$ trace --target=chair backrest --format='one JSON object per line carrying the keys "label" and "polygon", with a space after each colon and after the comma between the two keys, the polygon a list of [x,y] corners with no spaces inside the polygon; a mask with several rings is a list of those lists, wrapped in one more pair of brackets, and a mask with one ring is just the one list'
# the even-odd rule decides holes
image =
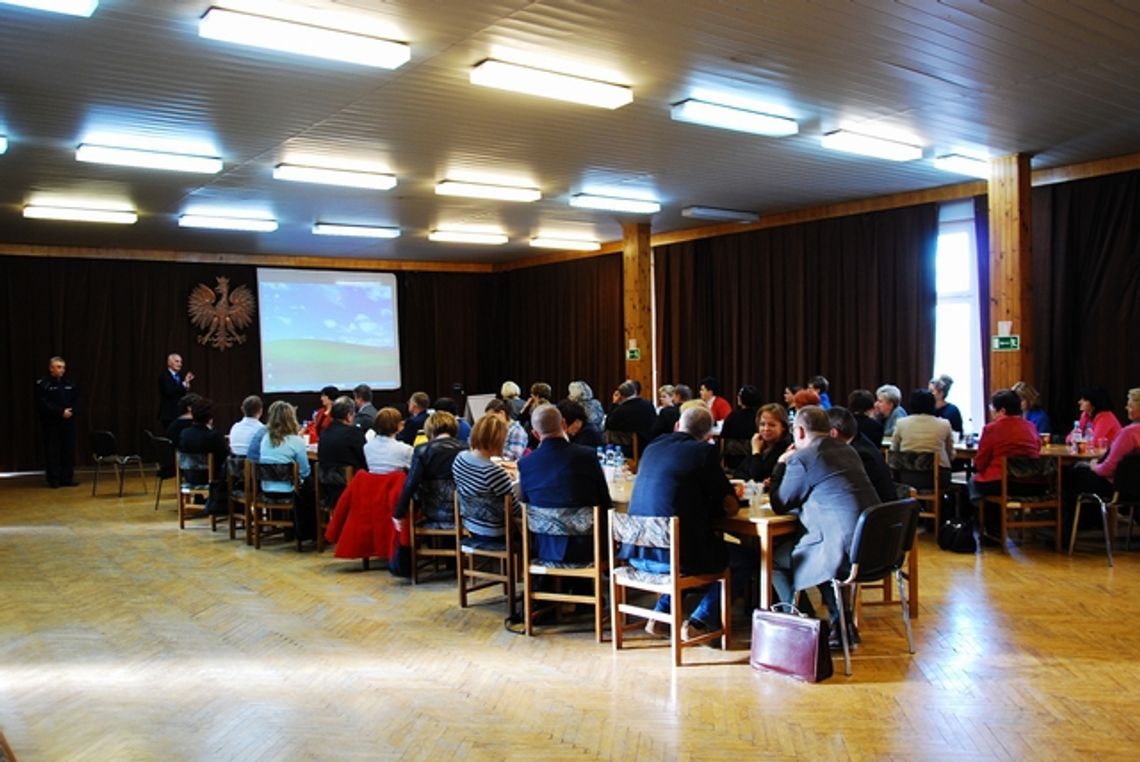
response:
{"label": "chair backrest", "polygon": [[210,465],[210,455],[201,453],[189,453],[178,451],[178,463],[181,470],[186,471],[194,470],[207,471]]}
{"label": "chair backrest", "polygon": [[654,516],[640,516],[615,511],[611,513],[611,534],[615,542],[643,547],[665,549],[670,548],[679,521],[678,517]]}
{"label": "chair backrest", "polygon": [[508,511],[511,506],[511,495],[495,496],[486,494],[464,495],[457,490],[454,494],[459,506],[460,518],[471,520],[479,524],[494,526],[505,524],[508,519]]}
{"label": "chair backrest", "polygon": [[226,474],[231,481],[239,479],[244,477],[244,472],[246,461],[246,456],[230,454],[226,460]]}
{"label": "chair backrest", "polygon": [[631,452],[637,455],[636,450],[638,443],[638,436],[636,432],[628,432],[612,430],[606,430],[604,433],[604,439],[607,444],[612,444],[631,448]]}
{"label": "chair backrest", "polygon": [[353,466],[347,466],[318,463],[317,469],[319,481],[322,487],[328,486],[333,487],[342,487],[347,486],[353,475]]}
{"label": "chair backrest", "polygon": [[161,476],[160,478],[168,478],[173,475],[173,470],[176,464],[175,448],[171,440],[164,437],[158,437],[147,432],[150,437],[150,442],[154,452],[155,459],[158,465]]}
{"label": "chair backrest", "polygon": [[453,515],[453,503],[456,493],[454,479],[426,479],[419,484],[415,497],[416,504],[423,517],[429,521],[438,522],[451,522]]}
{"label": "chair backrest", "polygon": [[751,439],[737,438],[727,438],[721,437],[720,442],[722,456],[729,457],[741,457],[751,454]]}
{"label": "chair backrest", "polygon": [[1052,457],[1005,456],[1004,461],[1005,476],[1010,483],[1042,485],[1056,487],[1057,460]]}
{"label": "chair backrest", "polygon": [[297,482],[297,464],[293,462],[288,463],[258,463],[256,469],[256,478],[259,485],[263,482],[267,481],[280,482],[292,482],[295,489]]}
{"label": "chair backrest", "polygon": [[90,434],[90,444],[93,454],[97,457],[105,457],[117,454],[117,446],[115,436],[109,431],[92,431]]}
{"label": "chair backrest", "polygon": [[1132,501],[1140,499],[1140,452],[1125,456],[1118,464],[1113,477],[1113,482],[1115,489],[1123,499]]}
{"label": "chair backrest", "polygon": [[587,536],[593,533],[594,506],[556,508],[527,505],[526,509],[528,529],[532,532],[550,535],[567,536]]}
{"label": "chair backrest", "polygon": [[890,450],[888,454],[887,461],[889,467],[893,470],[901,472],[931,472],[937,460],[937,455],[931,452],[899,451]]}
{"label": "chair backrest", "polygon": [[873,506],[861,514],[856,525],[850,551],[850,556],[852,567],[849,580],[853,582],[869,582],[881,579],[902,566],[906,552],[913,546],[919,515],[919,503],[913,499],[905,499]]}

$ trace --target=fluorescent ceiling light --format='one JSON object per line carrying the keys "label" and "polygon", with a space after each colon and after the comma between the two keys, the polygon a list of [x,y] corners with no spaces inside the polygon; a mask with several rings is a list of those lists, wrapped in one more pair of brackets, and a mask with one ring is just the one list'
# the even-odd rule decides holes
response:
{"label": "fluorescent ceiling light", "polygon": [[745,223],[759,221],[759,215],[754,212],[719,208],[704,206],[689,206],[682,209],[681,215],[688,218],[727,221],[733,221]]}
{"label": "fluorescent ceiling light", "polygon": [[203,228],[238,231],[265,232],[274,232],[279,225],[276,220],[268,218],[256,218],[207,214],[184,214],[179,217],[179,227]]}
{"label": "fluorescent ceiling light", "polygon": [[392,189],[397,183],[396,176],[389,174],[323,167],[288,164],[282,163],[274,168],[273,175],[274,179],[380,190]]}
{"label": "fluorescent ceiling light", "polygon": [[949,154],[937,157],[932,161],[935,167],[944,171],[986,179],[990,179],[990,164],[987,160],[956,154]]}
{"label": "fluorescent ceiling light", "polygon": [[488,59],[475,66],[470,73],[470,81],[474,84],[608,109],[615,109],[633,101],[632,89],[626,86],[495,60]]}
{"label": "fluorescent ceiling light", "polygon": [[100,145],[85,143],[80,144],[76,152],[76,159],[85,162],[156,169],[211,174],[219,172],[223,165],[221,158]]}
{"label": "fluorescent ceiling light", "polygon": [[430,241],[439,242],[467,243],[489,245],[499,245],[506,244],[509,240],[507,235],[503,233],[496,233],[446,230],[432,230],[428,237]]}
{"label": "fluorescent ceiling light", "polygon": [[830,149],[896,161],[909,161],[922,158],[922,147],[893,140],[853,132],[846,130],[837,130],[823,135],[821,142],[822,146]]}
{"label": "fluorescent ceiling light", "polygon": [[86,17],[90,17],[98,6],[98,0],[0,0],[0,3],[65,14]]}
{"label": "fluorescent ceiling light", "polygon": [[444,180],[436,185],[436,193],[440,195],[446,195],[509,201],[531,202],[541,199],[541,192],[538,188],[478,183],[449,180]]}
{"label": "fluorescent ceiling light", "polygon": [[798,132],[798,125],[795,119],[693,99],[689,99],[671,106],[671,116],[673,120],[681,121],[769,136],[784,136],[793,135]]}
{"label": "fluorescent ceiling light", "polygon": [[589,240],[560,238],[540,236],[531,239],[529,244],[533,247],[565,250],[586,251],[595,251],[601,248],[600,242]]}
{"label": "fluorescent ceiling light", "polygon": [[364,226],[356,225],[348,225],[318,222],[312,227],[312,232],[317,235],[353,237],[384,239],[391,239],[399,237],[402,231],[397,227]]}
{"label": "fluorescent ceiling light", "polygon": [[0,154],[6,153],[8,146],[8,140],[6,136],[0,134]]}
{"label": "fluorescent ceiling light", "polygon": [[588,194],[578,194],[571,197],[569,205],[581,208],[597,209],[640,214],[652,214],[660,211],[661,206],[657,201],[613,197]]}
{"label": "fluorescent ceiling light", "polygon": [[211,7],[200,20],[198,33],[201,37],[285,52],[395,70],[410,59],[410,48],[407,44],[351,32],[314,26],[267,16],[256,15]]}
{"label": "fluorescent ceiling light", "polygon": [[138,219],[137,213],[131,210],[122,210],[100,209],[54,206],[38,204],[25,206],[23,212],[24,217],[31,219],[40,219],[104,223],[119,224],[134,224]]}

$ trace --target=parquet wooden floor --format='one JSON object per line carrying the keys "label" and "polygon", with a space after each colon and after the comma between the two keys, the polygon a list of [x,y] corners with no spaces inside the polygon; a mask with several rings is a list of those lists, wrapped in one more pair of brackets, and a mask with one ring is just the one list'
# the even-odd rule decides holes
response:
{"label": "parquet wooden floor", "polygon": [[1137,759],[1140,633],[1139,552],[1120,552],[1112,569],[1094,544],[1071,559],[1038,545],[1005,556],[991,551],[975,558],[941,552],[924,536],[921,616],[915,624],[917,654],[909,657],[896,609],[868,608],[852,675],[814,686],[752,673],[744,652],[696,649],[685,655],[708,663],[674,671],[665,647],[614,652],[594,642],[588,621],[575,633],[525,638],[504,631],[500,602],[459,610],[453,580],[415,587],[355,563],[278,544],[258,552],[199,525],[180,533],[171,499],[154,513],[151,496],[90,498],[85,488],[46,490],[33,480],[0,481],[0,725],[23,762],[39,760],[632,759]]}

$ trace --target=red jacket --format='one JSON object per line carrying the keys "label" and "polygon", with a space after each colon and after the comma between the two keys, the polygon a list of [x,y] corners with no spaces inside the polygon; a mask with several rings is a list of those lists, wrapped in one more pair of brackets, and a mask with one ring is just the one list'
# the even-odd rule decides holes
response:
{"label": "red jacket", "polygon": [[715,396],[710,402],[710,410],[715,422],[720,422],[729,416],[732,412],[732,405],[726,400],[719,396]]}
{"label": "red jacket", "polygon": [[1002,475],[1001,458],[1006,456],[1019,457],[1040,457],[1040,436],[1035,426],[1020,416],[1011,416],[1007,415],[986,425],[983,429],[974,461],[976,472],[975,481],[980,482],[1000,481]]}
{"label": "red jacket", "polygon": [[358,471],[340,497],[326,531],[326,540],[336,544],[335,556],[339,558],[394,558],[398,539],[392,517],[407,475],[402,471],[380,474]]}

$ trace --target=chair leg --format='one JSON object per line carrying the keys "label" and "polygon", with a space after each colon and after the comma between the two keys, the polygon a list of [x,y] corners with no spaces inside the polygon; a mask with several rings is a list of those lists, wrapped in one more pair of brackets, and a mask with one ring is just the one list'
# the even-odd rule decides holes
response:
{"label": "chair leg", "polygon": [[156,496],[154,509],[157,513],[159,507],[161,496],[162,485],[164,480],[160,476],[156,476]]}
{"label": "chair leg", "polygon": [[913,640],[912,628],[907,597],[907,585],[903,583],[907,579],[907,575],[899,568],[896,572],[896,579],[899,590],[900,603],[902,608],[903,621],[907,637],[909,653],[914,654],[915,650]]}
{"label": "chair leg", "polygon": [[119,497],[123,497],[125,476],[125,465],[116,463],[115,465],[115,469],[118,480],[119,488]]}
{"label": "chair leg", "polygon": [[848,639],[847,626],[843,592],[842,588],[838,580],[832,579],[832,586],[839,611],[840,629],[840,638],[843,648],[845,671],[845,675],[849,677],[852,673],[850,654],[850,647]]}
{"label": "chair leg", "polygon": [[624,602],[624,588],[616,583],[614,573],[615,569],[611,566],[610,573],[610,596],[612,643],[614,651],[621,650],[625,623],[625,618],[619,608]]}
{"label": "chair leg", "polygon": [[1082,494],[1077,497],[1075,504],[1073,524],[1071,529],[1068,553],[1068,555],[1072,555],[1074,550],[1077,534],[1081,509],[1083,502],[1088,495]]}
{"label": "chair leg", "polygon": [[1105,535],[1105,543],[1108,562],[1109,567],[1114,567],[1112,548],[1115,533],[1116,521],[1115,517],[1116,511],[1115,506],[1110,506],[1101,501],[1101,512]]}
{"label": "chair leg", "polygon": [[92,484],[92,490],[91,494],[93,498],[95,496],[100,472],[101,462],[96,458],[96,468]]}
{"label": "chair leg", "polygon": [[731,569],[726,569],[722,585],[721,596],[721,620],[724,633],[722,637],[722,650],[726,651],[731,649],[732,641],[731,637],[732,627],[731,619],[732,609],[731,574]]}
{"label": "chair leg", "polygon": [[148,494],[148,489],[146,484],[145,475],[141,459],[137,460],[137,464],[140,476],[140,480],[144,488],[144,494]]}

